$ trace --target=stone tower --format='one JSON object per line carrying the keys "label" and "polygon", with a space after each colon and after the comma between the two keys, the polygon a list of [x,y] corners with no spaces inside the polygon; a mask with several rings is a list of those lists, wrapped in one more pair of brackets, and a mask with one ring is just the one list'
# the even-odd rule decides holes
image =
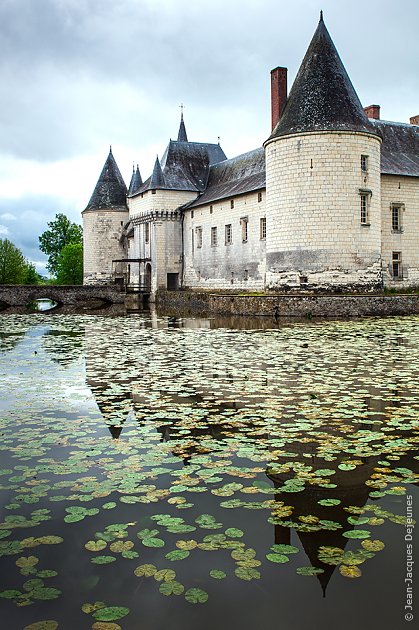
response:
{"label": "stone tower", "polygon": [[379,133],[367,117],[326,28],[321,14],[320,21],[300,68],[279,120],[265,144],[266,162],[266,284],[268,288],[285,289],[309,288],[323,290],[370,290],[381,286],[380,142]]}
{"label": "stone tower", "polygon": [[122,259],[126,256],[120,240],[123,225],[128,221],[128,209],[126,201],[127,189],[121,174],[112,153],[111,148],[91,198],[86,208],[82,213],[83,219],[84,261],[84,284],[99,284],[112,282],[112,260]]}

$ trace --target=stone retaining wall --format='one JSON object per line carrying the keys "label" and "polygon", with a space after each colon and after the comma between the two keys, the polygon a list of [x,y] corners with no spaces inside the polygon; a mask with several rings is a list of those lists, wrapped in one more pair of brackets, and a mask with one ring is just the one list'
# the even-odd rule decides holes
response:
{"label": "stone retaining wall", "polygon": [[236,295],[206,294],[187,291],[183,292],[159,292],[157,294],[157,307],[166,310],[170,310],[190,312],[209,312],[227,315],[252,315],[281,317],[307,317],[354,317],[370,315],[382,316],[389,315],[419,314],[419,295],[354,295],[350,296],[340,295]]}

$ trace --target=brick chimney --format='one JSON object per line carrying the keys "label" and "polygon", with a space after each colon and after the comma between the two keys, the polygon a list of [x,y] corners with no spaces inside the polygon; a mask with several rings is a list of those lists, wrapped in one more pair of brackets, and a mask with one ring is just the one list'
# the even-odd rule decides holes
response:
{"label": "brick chimney", "polygon": [[419,125],[419,115],[417,115],[410,118],[410,124],[415,125]]}
{"label": "brick chimney", "polygon": [[380,120],[380,106],[378,105],[369,105],[371,106],[364,107],[364,111],[366,114],[368,118],[373,119]]}
{"label": "brick chimney", "polygon": [[271,105],[272,131],[278,122],[287,99],[287,68],[281,67],[277,67],[271,71]]}

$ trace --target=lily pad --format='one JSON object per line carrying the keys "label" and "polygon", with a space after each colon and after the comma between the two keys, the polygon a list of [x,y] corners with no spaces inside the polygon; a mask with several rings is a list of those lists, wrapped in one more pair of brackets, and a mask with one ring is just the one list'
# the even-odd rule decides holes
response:
{"label": "lily pad", "polygon": [[186,591],[185,595],[185,599],[190,603],[196,604],[197,603],[205,603],[208,599],[208,593],[205,591],[201,589],[197,588],[191,588]]}
{"label": "lily pad", "polygon": [[113,621],[118,620],[128,615],[130,611],[129,608],[116,606],[111,606],[113,607],[108,607],[102,608],[93,613],[94,618],[99,621]]}

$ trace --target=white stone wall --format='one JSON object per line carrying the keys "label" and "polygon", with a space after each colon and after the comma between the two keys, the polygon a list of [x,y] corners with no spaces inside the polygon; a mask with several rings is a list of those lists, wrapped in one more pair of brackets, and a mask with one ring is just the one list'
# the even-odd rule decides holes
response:
{"label": "white stone wall", "polygon": [[[266,187],[267,241],[266,245],[267,283],[268,288],[298,287],[308,281],[308,285],[323,288],[351,287],[368,288],[381,281],[380,141],[375,137],[364,134],[320,132],[283,137],[266,144]],[[371,190],[368,225],[360,225],[360,189]],[[368,155],[368,172],[361,171],[361,155]]]}
{"label": "white stone wall", "polygon": [[196,198],[198,193],[190,191],[156,190],[154,195],[150,190],[131,198],[128,198],[128,203],[130,218],[134,217],[138,215],[154,211],[171,211],[175,210],[180,206]]}
{"label": "white stone wall", "polygon": [[120,238],[123,226],[128,220],[128,210],[124,208],[116,208],[109,210],[87,210],[83,212],[83,234],[84,268],[84,284],[99,284],[112,282],[112,260],[124,258],[125,252],[120,242]]}
{"label": "white stone wall", "polygon": [[[167,274],[178,274],[179,285],[181,278],[181,261],[182,247],[180,213],[176,211],[180,206],[196,198],[197,193],[188,191],[156,190],[154,194],[150,191],[128,199],[128,203],[130,211],[130,216],[134,224],[134,235],[136,258],[151,258],[151,289],[153,293],[159,288],[167,288]],[[145,281],[145,264],[141,264],[140,281]],[[148,242],[146,242],[146,224],[148,224],[149,236]]]}
{"label": "white stone wall", "polygon": [[[384,282],[386,286],[398,288],[414,286],[419,286],[419,178],[414,177],[383,175],[381,183],[382,213],[382,257]],[[392,260],[393,252],[401,252],[403,275],[402,279],[394,279],[392,271]],[[399,204],[403,207],[401,219],[401,231],[393,231],[392,226],[392,204]]]}
{"label": "white stone wall", "polygon": [[[184,225],[184,286],[192,288],[263,290],[265,283],[265,240],[260,239],[260,219],[265,216],[265,191],[261,191],[263,200],[258,202],[258,191],[200,206],[185,212]],[[241,221],[244,217],[248,219],[248,241],[243,243]],[[225,243],[225,225],[232,225],[232,244]],[[211,246],[211,227],[217,227],[218,246]],[[202,228],[202,247],[198,247],[196,228]],[[232,199],[235,207],[231,208]]]}

